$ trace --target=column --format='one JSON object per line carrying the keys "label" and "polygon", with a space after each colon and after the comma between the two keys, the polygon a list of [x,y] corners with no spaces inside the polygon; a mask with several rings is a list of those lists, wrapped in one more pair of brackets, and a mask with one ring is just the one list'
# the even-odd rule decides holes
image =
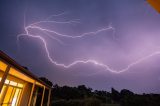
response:
{"label": "column", "polygon": [[53,89],[49,88],[48,100],[47,105],[48,106],[50,106],[50,103],[51,91]]}
{"label": "column", "polygon": [[41,106],[43,106],[43,103],[45,91],[45,85],[43,88],[43,92],[41,102]]}
{"label": "column", "polygon": [[35,86],[36,81],[35,81],[32,86],[32,88],[29,100],[28,106],[32,105],[31,104],[33,94]]}
{"label": "column", "polygon": [[0,83],[0,93],[2,89],[6,79],[10,69],[10,65],[8,65],[4,73]]}

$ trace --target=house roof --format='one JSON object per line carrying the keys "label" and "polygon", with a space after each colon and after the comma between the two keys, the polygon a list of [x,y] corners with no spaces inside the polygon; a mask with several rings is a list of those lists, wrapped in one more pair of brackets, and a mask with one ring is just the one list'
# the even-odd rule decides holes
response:
{"label": "house roof", "polygon": [[51,88],[51,86],[50,86],[41,80],[35,75],[25,68],[19,64],[13,59],[6,54],[2,51],[0,49],[0,58],[7,62],[16,68],[22,73],[28,76],[42,84],[48,87],[49,88]]}

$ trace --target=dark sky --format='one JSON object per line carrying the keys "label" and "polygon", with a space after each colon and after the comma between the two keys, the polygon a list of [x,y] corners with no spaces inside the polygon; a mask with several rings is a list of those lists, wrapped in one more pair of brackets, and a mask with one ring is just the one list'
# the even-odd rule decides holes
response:
{"label": "dark sky", "polygon": [[[140,93],[144,92],[149,93],[160,93],[160,50],[160,15],[144,0],[0,0],[0,49],[6,53],[22,65],[28,67],[30,71],[37,75],[46,77],[54,83],[61,85],[67,85],[74,86],[84,84],[94,89],[105,90],[109,91],[111,87],[120,90],[124,88],[131,90],[136,93]],[[91,59],[103,64],[118,72],[124,69],[126,69],[124,72],[119,73],[111,72],[111,70],[106,70],[103,66],[90,63],[82,64],[84,63],[79,63],[67,68],[57,65],[51,62],[47,56],[46,50],[43,42],[38,38],[32,37],[27,35],[19,37],[19,41],[17,41],[17,35],[22,34],[27,34],[34,36],[39,36],[45,40],[48,51],[52,60],[60,64],[68,65],[78,60],[86,60]],[[60,33],[68,36],[67,37],[61,36],[51,32],[43,31],[37,28],[30,28],[32,27],[37,27]],[[91,33],[81,38],[70,38],[69,36],[75,37],[89,32],[95,32],[99,32],[95,34]],[[101,29],[110,27],[111,25],[112,29],[102,31]],[[75,21],[77,22],[65,23],[54,23],[57,22],[64,22]],[[30,24],[40,21],[42,22],[32,25]]]}

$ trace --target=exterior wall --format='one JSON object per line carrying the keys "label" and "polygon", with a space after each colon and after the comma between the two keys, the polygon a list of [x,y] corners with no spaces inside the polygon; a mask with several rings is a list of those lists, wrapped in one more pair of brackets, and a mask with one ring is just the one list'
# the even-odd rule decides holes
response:
{"label": "exterior wall", "polygon": [[[50,92],[51,88],[40,80],[35,76],[27,70],[22,67],[16,63],[16,62],[0,51],[0,92],[4,86],[10,86],[6,84],[14,84],[12,83],[6,83],[7,80],[13,82],[13,81],[17,84],[14,86],[16,86],[20,87],[19,85],[21,84],[22,86],[21,85],[22,92],[18,94],[20,94],[18,105],[19,106],[28,106],[29,100],[31,100],[32,95],[31,94],[33,84],[35,84],[37,86],[41,86],[39,87],[43,89],[39,91],[40,95],[42,92],[41,106],[45,105],[49,106],[50,102],[50,99],[47,98],[50,98],[50,93],[44,91],[47,90],[42,88],[46,88],[49,89]],[[8,94],[3,93],[5,97]],[[9,99],[11,96],[8,95]],[[38,90],[36,87],[35,90]],[[10,103],[12,102],[8,102],[6,103]],[[9,87],[5,88],[8,89],[8,88]],[[1,96],[1,91],[0,94]],[[10,94],[12,94],[11,92]],[[45,97],[45,101],[44,99]],[[13,90],[12,91],[13,93]]]}
{"label": "exterior wall", "polygon": [[30,83],[26,83],[26,84],[23,90],[22,97],[20,102],[20,106],[28,106],[28,104],[30,97],[32,86],[32,84]]}

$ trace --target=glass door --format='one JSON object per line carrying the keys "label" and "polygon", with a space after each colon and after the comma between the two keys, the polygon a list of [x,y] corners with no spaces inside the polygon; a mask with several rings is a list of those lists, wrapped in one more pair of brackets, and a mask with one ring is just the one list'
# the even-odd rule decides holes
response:
{"label": "glass door", "polygon": [[0,106],[2,105],[3,99],[4,98],[7,86],[5,85],[4,85],[1,91],[0,96]]}
{"label": "glass door", "polygon": [[0,106],[18,106],[19,100],[20,100],[20,96],[22,92],[23,86],[23,84],[17,83],[13,81],[6,80],[4,85],[0,94]]}
{"label": "glass door", "polygon": [[11,86],[7,86],[9,87],[5,87],[7,88],[6,92],[4,92],[3,91],[3,96],[4,94],[5,93],[5,95],[3,99],[3,102],[1,102],[1,106],[18,106],[18,103],[22,89]]}

